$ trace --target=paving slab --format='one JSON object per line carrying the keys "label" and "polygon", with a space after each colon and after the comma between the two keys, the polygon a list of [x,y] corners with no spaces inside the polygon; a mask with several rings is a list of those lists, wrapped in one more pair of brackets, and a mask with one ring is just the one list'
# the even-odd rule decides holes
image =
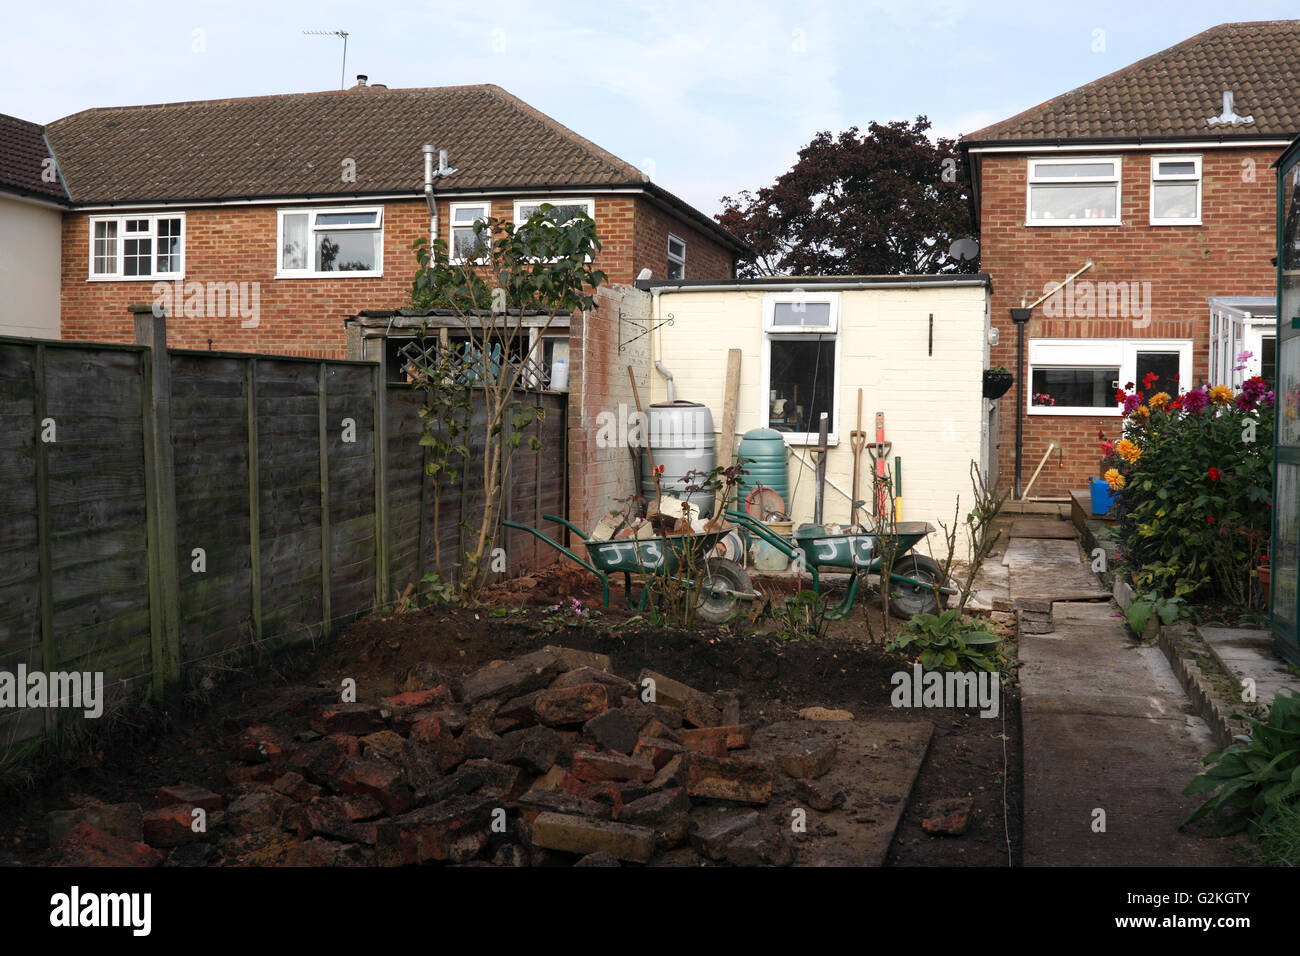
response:
{"label": "paving slab", "polygon": [[1059,518],[1017,518],[1011,525],[1010,538],[1051,539],[1067,539],[1074,540],[1076,536],[1076,530],[1070,522]]}
{"label": "paving slab", "polygon": [[1274,648],[1274,636],[1270,630],[1255,628],[1197,627],[1197,629],[1209,648],[1229,672],[1239,680],[1254,679],[1257,702],[1268,707],[1279,690],[1287,689],[1300,695],[1300,679],[1291,672]]}
{"label": "paving slab", "polygon": [[1025,538],[1012,537],[1001,563],[1009,568],[1011,598],[1029,598],[1054,601],[1073,601],[1110,600],[1110,594],[1100,583],[1088,564],[1083,563],[1081,552],[1076,540]]}
{"label": "paving slab", "polygon": [[[756,730],[750,748],[755,756],[777,754],[794,743],[808,740],[810,736],[824,736],[837,741],[837,753],[831,769],[816,782],[845,789],[847,797],[843,806],[823,813],[810,809],[798,795],[796,781],[779,770],[775,776],[771,808],[788,827],[792,809],[800,807],[806,810],[809,838],[796,841],[796,866],[883,866],[930,742],[934,726],[930,722],[873,720],[834,722],[795,720],[778,722]],[[813,837],[818,823],[835,831],[833,836]]]}
{"label": "paving slab", "polygon": [[[1179,827],[1200,801],[1181,792],[1188,782],[1204,768],[1200,758],[1216,748],[1209,726],[1198,716],[1160,649],[1133,641],[1113,603],[1053,603],[1054,634],[1020,636],[1019,646],[1024,772],[1024,865],[1029,866],[1228,866],[1245,864],[1243,838],[1211,838],[1205,826],[1184,830]],[[1013,599],[1026,595],[1016,587],[1026,585],[1031,593],[1041,590],[1035,578],[1057,573],[1058,565],[1035,566],[1026,559],[1040,552],[1023,548],[1010,564]],[[1104,812],[1104,830],[1098,828],[1099,811]],[[1075,565],[1088,569],[1076,552]]]}

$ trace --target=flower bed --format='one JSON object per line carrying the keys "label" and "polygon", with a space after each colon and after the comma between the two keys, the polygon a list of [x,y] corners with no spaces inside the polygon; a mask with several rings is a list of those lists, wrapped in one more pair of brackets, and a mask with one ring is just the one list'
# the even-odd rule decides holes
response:
{"label": "flower bed", "polygon": [[1131,382],[1115,394],[1124,411],[1121,436],[1115,442],[1102,438],[1102,475],[1116,493],[1112,515],[1117,518],[1121,561],[1137,591],[1251,610],[1261,607],[1266,598],[1258,583],[1257,567],[1268,550],[1271,515],[1274,396],[1260,377],[1247,380],[1238,393],[1223,385],[1196,388],[1176,396],[1155,389],[1158,377],[1149,374],[1138,391]]}

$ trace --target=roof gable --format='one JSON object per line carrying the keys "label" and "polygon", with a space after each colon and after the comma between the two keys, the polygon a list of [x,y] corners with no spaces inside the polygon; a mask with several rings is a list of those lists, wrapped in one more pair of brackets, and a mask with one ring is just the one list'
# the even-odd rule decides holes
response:
{"label": "roof gable", "polygon": [[[1300,131],[1300,20],[1231,23],[1220,25],[1077,89],[963,137],[967,143],[1146,138],[1292,137]],[[1253,118],[1250,123],[1212,125],[1206,121],[1223,113],[1223,94],[1233,93],[1235,113]]]}

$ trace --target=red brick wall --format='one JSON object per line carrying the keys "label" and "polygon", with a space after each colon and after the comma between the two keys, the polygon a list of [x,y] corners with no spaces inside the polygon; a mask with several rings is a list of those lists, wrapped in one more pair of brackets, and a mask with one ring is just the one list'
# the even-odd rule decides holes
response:
{"label": "red brick wall", "polygon": [[[257,282],[261,318],[256,328],[242,328],[239,315],[192,318],[176,313],[169,323],[169,343],[180,348],[211,349],[345,358],[344,318],[360,310],[394,308],[404,305],[416,264],[410,245],[428,231],[427,207],[422,199],[384,202],[384,276],[373,278],[276,279],[277,210],[275,205],[206,207],[185,210],[185,282]],[[88,281],[89,213],[64,214],[62,256],[62,336],[72,340],[130,342],[134,332],[127,305],[154,302],[153,281]],[[595,218],[602,248],[595,264],[607,274],[610,284],[631,284],[642,265],[649,265],[661,278],[666,260],[666,238],[671,218],[635,196],[596,196]],[[715,262],[723,255],[721,247],[677,221],[670,228],[688,242],[688,265]],[[508,219],[514,215],[512,198],[493,198],[492,215]],[[440,229],[444,238],[448,237],[449,211],[447,200],[439,202]],[[649,249],[657,244],[660,252],[651,260]]]}
{"label": "red brick wall", "polygon": [[[1024,156],[984,155],[981,160],[981,268],[993,277],[992,314],[1001,342],[992,348],[990,363],[1016,370],[1016,333],[1008,311],[1043,294],[1045,283],[1061,281],[1091,259],[1095,266],[1079,278],[1095,282],[1151,282],[1150,325],[1136,329],[1131,318],[1047,318],[1040,304],[1025,330],[1027,369],[1029,339],[1052,337],[1192,339],[1194,383],[1182,382],[1183,388],[1203,381],[1208,370],[1209,296],[1272,295],[1276,276],[1269,259],[1274,255],[1274,178],[1269,167],[1278,154],[1272,149],[1167,150],[1158,154],[1200,153],[1202,160],[1202,226],[1150,226],[1150,152],[1122,152],[1121,227],[1025,227],[1027,162]],[[1034,496],[1064,496],[1070,489],[1085,488],[1099,461],[1098,430],[1116,438],[1120,420],[1111,417],[1024,415],[1023,481],[1026,485],[1051,441],[1063,443],[1063,456],[1053,455],[1030,492]],[[1004,489],[1014,484],[1016,386],[1002,398],[1000,467]],[[1242,167],[1243,160],[1253,160],[1253,182]]]}
{"label": "red brick wall", "polygon": [[711,237],[669,214],[648,201],[638,198],[636,202],[637,224],[634,255],[635,262],[634,277],[643,268],[650,268],[654,279],[667,279],[667,244],[669,232],[686,243],[685,278],[690,279],[730,279],[734,277],[735,254]]}

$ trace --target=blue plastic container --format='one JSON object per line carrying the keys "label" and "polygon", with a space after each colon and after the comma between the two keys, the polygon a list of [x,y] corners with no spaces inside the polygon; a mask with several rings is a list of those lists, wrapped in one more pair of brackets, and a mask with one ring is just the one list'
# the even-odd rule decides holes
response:
{"label": "blue plastic container", "polygon": [[1091,503],[1094,516],[1103,517],[1108,514],[1113,504],[1114,492],[1104,479],[1092,478],[1091,483]]}

